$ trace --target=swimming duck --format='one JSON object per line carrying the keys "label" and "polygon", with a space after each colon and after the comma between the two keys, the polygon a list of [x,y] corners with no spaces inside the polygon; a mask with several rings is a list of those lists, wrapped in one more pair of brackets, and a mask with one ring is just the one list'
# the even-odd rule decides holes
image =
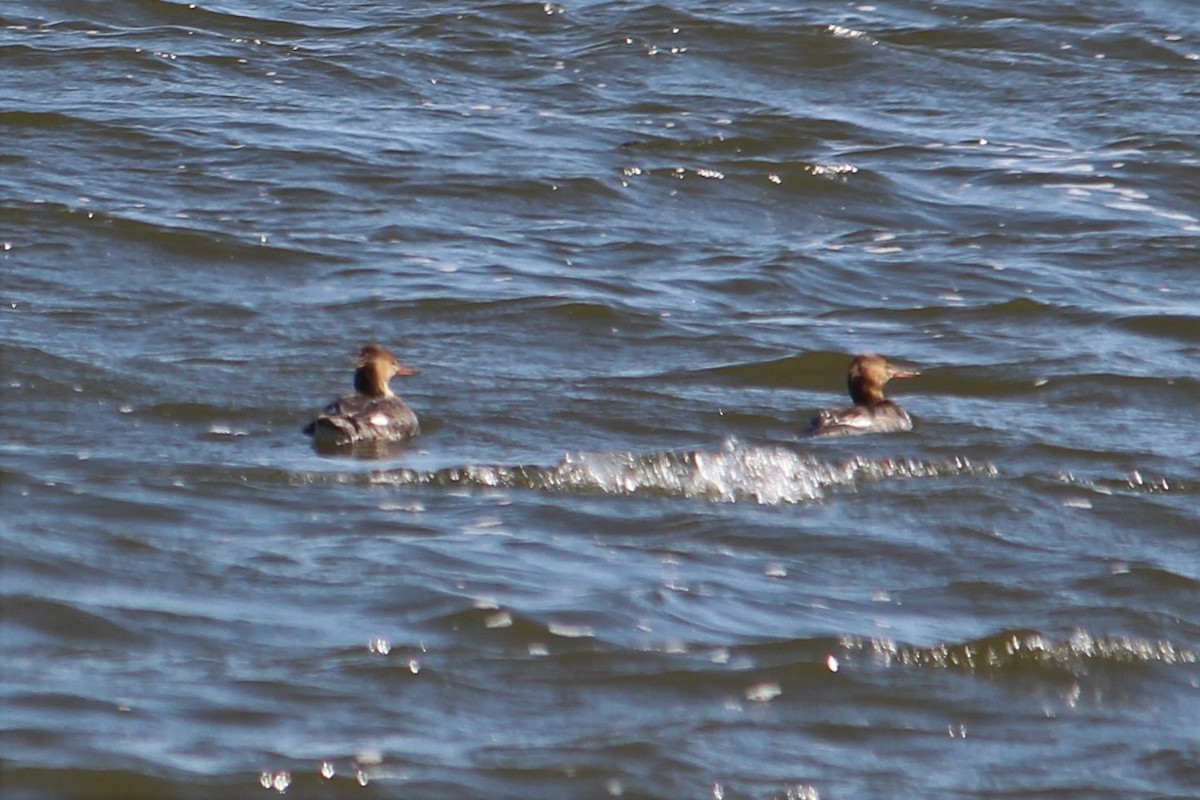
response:
{"label": "swimming duck", "polygon": [[807,431],[810,436],[835,436],[908,431],[912,429],[912,420],[902,408],[884,396],[883,387],[890,379],[917,377],[918,371],[899,368],[880,355],[864,354],[857,356],[850,362],[848,373],[848,390],[854,405],[843,409],[822,409],[812,420]]}
{"label": "swimming duck", "polygon": [[304,434],[312,436],[316,445],[343,445],[364,442],[380,442],[397,441],[415,436],[419,431],[418,419],[412,409],[391,391],[389,384],[392,377],[416,375],[418,371],[402,363],[387,349],[377,344],[368,344],[361,348],[355,363],[354,383],[355,393],[342,395],[326,406],[318,417],[303,429]]}

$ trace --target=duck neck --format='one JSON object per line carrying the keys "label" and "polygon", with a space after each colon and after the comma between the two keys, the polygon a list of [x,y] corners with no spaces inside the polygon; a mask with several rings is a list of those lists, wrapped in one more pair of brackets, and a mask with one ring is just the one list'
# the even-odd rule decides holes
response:
{"label": "duck neck", "polygon": [[360,394],[370,397],[388,397],[393,396],[388,381],[382,372],[374,363],[368,363],[356,369],[354,375],[354,389]]}
{"label": "duck neck", "polygon": [[886,402],[882,387],[863,381],[850,380],[849,385],[849,392],[854,404],[860,406],[874,406]]}

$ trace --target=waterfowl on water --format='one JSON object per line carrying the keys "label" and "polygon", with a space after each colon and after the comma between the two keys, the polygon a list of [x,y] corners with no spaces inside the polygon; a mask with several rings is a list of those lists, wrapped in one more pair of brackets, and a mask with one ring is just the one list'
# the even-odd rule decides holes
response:
{"label": "waterfowl on water", "polygon": [[419,433],[418,419],[410,407],[392,392],[389,383],[394,376],[408,376],[418,374],[416,370],[402,363],[388,349],[376,344],[368,344],[361,348],[355,363],[354,382],[355,393],[342,395],[327,405],[319,415],[302,430],[319,445],[344,445],[362,442],[382,442],[397,441],[413,437]]}
{"label": "waterfowl on water", "polygon": [[848,390],[854,405],[841,409],[821,409],[811,422],[807,431],[810,436],[835,436],[908,431],[912,429],[912,420],[901,407],[884,396],[883,387],[890,380],[896,378],[911,378],[920,375],[918,371],[896,367],[882,356],[871,354],[857,355],[851,362],[848,371]]}

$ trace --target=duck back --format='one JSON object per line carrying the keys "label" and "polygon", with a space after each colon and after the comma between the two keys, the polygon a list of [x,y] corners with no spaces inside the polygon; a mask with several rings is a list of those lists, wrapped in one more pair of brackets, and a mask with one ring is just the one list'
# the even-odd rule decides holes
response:
{"label": "duck back", "polygon": [[374,398],[358,394],[347,394],[330,403],[319,416],[305,427],[304,432],[313,437],[315,445],[343,445],[361,442],[381,442],[403,440],[419,434],[419,424],[415,413],[399,398],[394,396]]}

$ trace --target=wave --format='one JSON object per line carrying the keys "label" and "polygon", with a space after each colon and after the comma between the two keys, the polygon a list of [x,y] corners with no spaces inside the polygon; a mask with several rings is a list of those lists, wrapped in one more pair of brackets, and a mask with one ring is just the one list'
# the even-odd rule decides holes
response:
{"label": "wave", "polygon": [[862,653],[877,660],[881,665],[954,670],[997,676],[1023,674],[1030,671],[1079,676],[1096,668],[1129,665],[1200,665],[1200,653],[1169,641],[1125,636],[1106,637],[1093,635],[1085,630],[1077,629],[1068,636],[1058,639],[1034,630],[1007,631],[968,642],[921,647],[901,644],[889,639],[845,638],[841,644],[845,653]]}
{"label": "wave", "polygon": [[649,454],[622,452],[569,454],[552,466],[511,466],[479,465],[457,466],[428,471],[405,468],[390,470],[371,476],[374,482],[413,486],[462,486],[482,488],[519,488],[548,491],[693,499],[730,503],[751,502],[768,505],[807,503],[822,499],[829,488],[850,488],[860,483],[884,480],[969,475],[995,476],[998,470],[991,464],[976,464],[963,456],[939,461],[927,460],[855,457],[838,463],[823,462],[812,456],[779,446],[748,446],[731,439],[718,450],[663,451]]}

